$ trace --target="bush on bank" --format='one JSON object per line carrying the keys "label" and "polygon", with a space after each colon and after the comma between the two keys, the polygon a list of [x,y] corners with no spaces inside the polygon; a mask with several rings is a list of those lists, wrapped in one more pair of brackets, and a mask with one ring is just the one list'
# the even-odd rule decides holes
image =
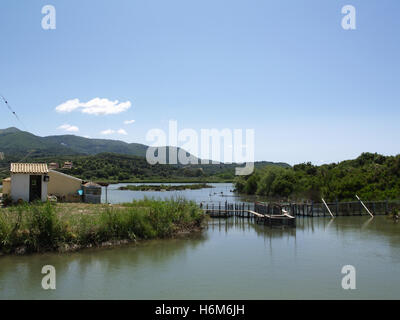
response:
{"label": "bush on bank", "polygon": [[24,204],[0,210],[0,253],[11,253],[22,246],[26,252],[40,252],[57,250],[66,244],[81,247],[92,245],[98,245],[106,241],[115,240],[133,240],[169,237],[181,231],[188,231],[200,228],[205,216],[199,207],[193,202],[181,199],[174,199],[163,201],[145,199],[117,206],[99,205],[92,205],[90,213],[83,213],[71,206],[71,211],[63,212],[57,204],[46,203]]}

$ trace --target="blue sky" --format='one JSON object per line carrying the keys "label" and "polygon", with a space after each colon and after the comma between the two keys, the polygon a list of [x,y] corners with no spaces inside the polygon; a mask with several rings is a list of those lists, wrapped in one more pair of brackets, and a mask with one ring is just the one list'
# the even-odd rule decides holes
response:
{"label": "blue sky", "polygon": [[[400,94],[400,2],[395,0],[376,1],[372,0],[322,1],[318,0],[288,1],[184,0],[112,1],[2,0],[0,4],[0,90],[23,121],[25,129],[1,102],[0,107],[0,128],[15,126],[41,136],[69,133],[59,127],[66,124],[79,128],[77,135],[145,143],[146,132],[154,128],[168,129],[168,120],[178,120],[178,128],[209,129],[255,129],[255,160],[285,161],[291,164],[308,161],[318,164],[353,158],[365,151],[398,155],[400,136],[399,108]],[[83,107],[62,113],[56,111],[56,107],[72,99],[85,103],[95,98],[130,102],[131,106],[116,114],[83,113]],[[357,15],[357,30],[344,30],[341,26],[341,8],[348,4],[354,5]],[[56,7],[56,30],[42,30],[42,7],[48,3]],[[123,124],[127,120],[135,120],[134,124]],[[110,129],[112,134],[100,134]]]}

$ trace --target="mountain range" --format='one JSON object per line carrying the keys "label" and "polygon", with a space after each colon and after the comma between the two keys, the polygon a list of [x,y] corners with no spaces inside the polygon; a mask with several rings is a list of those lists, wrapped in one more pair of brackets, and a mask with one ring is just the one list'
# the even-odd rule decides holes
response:
{"label": "mountain range", "polygon": [[[20,161],[26,158],[30,159],[37,158],[61,156],[94,155],[102,153],[110,153],[134,156],[145,157],[148,146],[140,143],[129,143],[117,140],[105,139],[94,139],[73,135],[57,135],[41,137],[14,127],[4,129],[0,129],[0,151],[5,155],[6,159],[11,159],[14,161]],[[276,163],[264,161],[256,162],[256,167],[272,164],[286,167],[290,165],[282,162]],[[176,147],[165,147],[167,150],[167,162],[168,160],[168,149]],[[176,149],[179,153],[180,148]],[[227,164],[228,167],[233,166]]]}
{"label": "mountain range", "polygon": [[60,135],[41,137],[25,131],[22,131],[14,127],[4,129],[0,129],[0,151],[7,155],[19,157],[26,157],[29,153],[29,157],[35,157],[59,155],[92,155],[105,152],[132,155],[144,157],[148,146],[137,143],[127,143],[122,141],[106,139],[93,139],[72,135]]}

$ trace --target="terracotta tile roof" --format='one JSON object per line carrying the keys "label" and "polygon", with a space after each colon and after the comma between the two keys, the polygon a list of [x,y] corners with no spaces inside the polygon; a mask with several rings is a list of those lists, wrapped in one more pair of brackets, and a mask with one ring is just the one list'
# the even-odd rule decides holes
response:
{"label": "terracotta tile roof", "polygon": [[43,163],[11,163],[11,173],[17,173],[38,174],[44,174],[49,172],[47,164]]}

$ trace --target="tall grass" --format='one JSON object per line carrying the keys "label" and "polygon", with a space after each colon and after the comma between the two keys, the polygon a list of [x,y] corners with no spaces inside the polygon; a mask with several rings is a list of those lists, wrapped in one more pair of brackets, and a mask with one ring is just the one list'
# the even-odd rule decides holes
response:
{"label": "tall grass", "polygon": [[127,239],[131,240],[169,237],[182,230],[191,230],[201,226],[205,216],[195,203],[181,199],[174,199],[163,201],[146,199],[121,205],[117,207],[104,205],[91,205],[92,213],[81,213],[72,207],[70,212],[61,212],[57,205],[49,203],[26,204],[0,210],[0,252],[9,253],[22,246],[29,252],[39,252],[55,250],[66,244],[73,244],[78,246],[97,245],[110,240]]}

